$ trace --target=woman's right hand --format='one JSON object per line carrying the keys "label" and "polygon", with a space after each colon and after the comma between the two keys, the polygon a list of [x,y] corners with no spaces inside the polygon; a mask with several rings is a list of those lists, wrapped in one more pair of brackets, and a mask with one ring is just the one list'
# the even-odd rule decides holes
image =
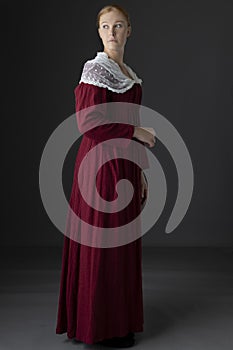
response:
{"label": "woman's right hand", "polygon": [[150,146],[148,147],[153,147],[155,144],[155,136],[150,132],[140,127],[136,127],[135,125],[133,137],[137,138],[139,140],[148,144]]}

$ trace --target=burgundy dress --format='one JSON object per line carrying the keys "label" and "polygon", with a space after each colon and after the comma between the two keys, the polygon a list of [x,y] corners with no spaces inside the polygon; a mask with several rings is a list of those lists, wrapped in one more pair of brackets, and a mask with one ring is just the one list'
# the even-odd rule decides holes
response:
{"label": "burgundy dress", "polygon": [[[64,236],[60,285],[60,291],[57,317],[56,334],[66,333],[69,338],[74,338],[85,343],[90,344],[109,338],[125,336],[129,332],[143,332],[142,260],[142,246],[141,237],[127,244],[115,247],[105,248],[98,248],[84,245]],[[140,125],[139,120],[133,120],[131,115],[126,113],[123,117],[125,123],[102,125],[84,133],[82,141],[77,154],[74,173],[73,184],[70,199],[70,205],[73,211],[88,222],[94,222],[103,227],[117,227],[125,224],[134,219],[141,211],[141,169],[135,164],[126,159],[114,159],[103,165],[96,178],[96,186],[104,199],[110,201],[116,198],[115,185],[122,177],[130,180],[134,188],[134,195],[129,205],[119,213],[105,213],[89,207],[80,194],[77,180],[77,176],[80,164],[83,158],[92,147],[108,139],[116,138],[133,139],[134,125]],[[141,84],[136,83],[124,93],[117,93],[105,88],[81,82],[75,87],[76,112],[87,107],[107,102],[128,102],[140,105],[142,94]],[[84,118],[78,117],[78,127],[82,133],[85,122]],[[148,167],[147,158],[144,157],[142,169]],[[88,168],[86,174],[88,179]]]}

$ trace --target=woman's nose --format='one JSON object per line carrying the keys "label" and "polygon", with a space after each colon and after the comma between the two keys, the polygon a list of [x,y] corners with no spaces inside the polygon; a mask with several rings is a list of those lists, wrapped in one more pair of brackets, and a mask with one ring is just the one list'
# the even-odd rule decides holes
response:
{"label": "woman's nose", "polygon": [[111,33],[114,37],[115,33],[115,30],[113,26],[111,29],[110,27],[110,35]]}

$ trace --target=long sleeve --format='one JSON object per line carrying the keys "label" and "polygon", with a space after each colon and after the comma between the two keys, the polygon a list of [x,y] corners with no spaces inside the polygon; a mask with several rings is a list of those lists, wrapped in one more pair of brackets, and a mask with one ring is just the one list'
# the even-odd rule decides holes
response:
{"label": "long sleeve", "polygon": [[[102,142],[111,139],[118,138],[122,138],[130,140],[132,139],[134,131],[134,125],[126,123],[119,123],[117,122],[113,123],[109,122],[109,118],[107,114],[108,90],[94,85],[81,82],[74,90],[75,96],[75,107],[78,127],[81,133],[92,139],[93,139],[97,142]],[[121,147],[127,147],[128,142],[123,142]]]}

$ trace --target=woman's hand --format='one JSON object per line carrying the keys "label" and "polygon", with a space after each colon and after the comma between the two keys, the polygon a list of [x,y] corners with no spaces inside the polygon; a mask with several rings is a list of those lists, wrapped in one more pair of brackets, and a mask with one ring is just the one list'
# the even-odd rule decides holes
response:
{"label": "woman's hand", "polygon": [[133,137],[137,138],[139,140],[148,144],[150,146],[148,147],[153,147],[155,144],[155,136],[150,132],[140,127],[136,127],[135,125],[134,130],[134,132]]}
{"label": "woman's hand", "polygon": [[146,199],[148,195],[148,187],[147,183],[145,179],[145,177],[142,170],[141,171],[141,203],[143,203]]}

